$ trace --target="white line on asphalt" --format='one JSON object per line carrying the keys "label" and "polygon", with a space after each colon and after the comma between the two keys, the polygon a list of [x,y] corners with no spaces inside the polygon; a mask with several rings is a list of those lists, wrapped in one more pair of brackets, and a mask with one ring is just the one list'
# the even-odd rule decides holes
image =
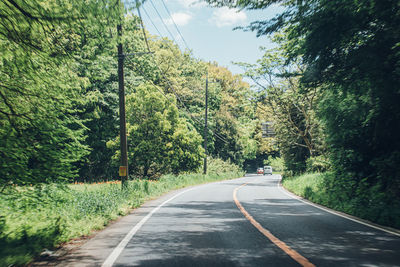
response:
{"label": "white line on asphalt", "polygon": [[280,178],[278,182],[278,188],[284,193],[292,198],[296,199],[302,202],[327,212],[341,217],[352,221],[372,228],[400,237],[400,233],[371,224],[349,215],[340,213],[336,211],[330,209],[316,204],[302,198],[288,191],[284,188],[282,187],[281,182],[282,177],[280,175]]}
{"label": "white line on asphalt", "polygon": [[131,239],[136,233],[146,222],[149,218],[163,206],[167,203],[179,196],[185,193],[194,189],[195,188],[191,188],[189,189],[179,193],[165,201],[155,208],[148,214],[138,223],[132,228],[129,232],[117,246],[108,257],[102,265],[102,267],[111,267],[114,263],[123,250]]}

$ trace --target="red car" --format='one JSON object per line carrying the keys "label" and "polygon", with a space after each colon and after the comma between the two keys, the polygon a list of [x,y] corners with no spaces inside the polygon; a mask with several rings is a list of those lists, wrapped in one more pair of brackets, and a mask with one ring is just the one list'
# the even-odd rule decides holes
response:
{"label": "red car", "polygon": [[262,168],[258,168],[257,170],[257,174],[264,174],[264,169]]}

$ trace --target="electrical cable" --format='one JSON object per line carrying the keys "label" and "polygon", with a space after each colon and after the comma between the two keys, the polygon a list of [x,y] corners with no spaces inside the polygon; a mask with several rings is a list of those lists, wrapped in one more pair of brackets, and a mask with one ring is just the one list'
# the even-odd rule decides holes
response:
{"label": "electrical cable", "polygon": [[142,6],[142,9],[145,13],[151,23],[159,35],[161,38],[162,36],[162,35],[157,27],[154,23],[150,16],[147,12],[144,6]]}
{"label": "electrical cable", "polygon": [[140,7],[138,3],[138,0],[136,0],[136,6],[140,20],[141,25],[142,29],[145,42],[149,53],[151,53],[148,42],[145,30],[143,23],[143,21],[140,11]]}
{"label": "electrical cable", "polygon": [[[161,69],[157,63],[155,58],[153,54],[151,54],[154,62],[157,68],[164,79],[167,83],[169,87],[173,92],[176,98],[182,105],[194,122],[195,121],[200,125],[204,124],[196,118],[191,114],[189,110],[186,106],[184,102],[180,97],[165,74]],[[150,49],[148,45],[147,36],[146,36],[142,17],[140,13],[139,6],[137,6],[139,18],[140,18],[144,37],[149,53],[151,53]],[[160,35],[162,37],[159,30],[158,29],[145,9],[143,5],[142,8],[148,18],[156,30]],[[211,131],[215,137],[216,137],[225,143],[228,144],[228,142],[220,135],[214,130],[215,131]],[[151,0],[150,1],[150,2],[160,18],[168,32],[172,35],[163,21],[162,18],[157,10]],[[164,6],[169,14],[170,16],[170,13],[166,6],[164,2],[163,1]],[[148,80],[159,90],[157,86],[149,79]],[[139,73],[140,71],[145,79],[144,73],[140,69],[139,68]],[[187,47],[187,43],[185,42],[186,47],[189,51],[191,50]],[[172,52],[173,51],[169,44],[168,45]],[[180,32],[179,33],[183,39],[184,41],[184,39]],[[162,94],[168,99],[164,93]],[[172,17],[171,15],[171,20],[173,21]],[[174,21],[175,27],[177,27],[175,23]],[[175,42],[177,41],[173,38]],[[178,109],[180,108],[177,105]],[[178,27],[177,30],[179,31]]]}
{"label": "electrical cable", "polygon": [[175,39],[173,35],[170,31],[162,18],[162,17],[153,3],[152,0],[149,0],[150,4],[152,5],[154,10],[155,10],[159,17],[162,23],[167,31],[170,35],[173,41],[177,44],[179,43],[175,40]]}
{"label": "electrical cable", "polygon": [[[176,103],[172,102],[168,97],[163,90],[162,90],[149,78],[146,75],[142,70],[140,67],[136,67],[135,69],[141,74],[144,79],[151,83],[152,86],[164,96],[169,103],[175,105],[179,110],[179,106],[176,105]],[[199,123],[200,127],[203,127],[202,122],[200,122],[197,118],[193,116],[187,108],[188,107],[184,106],[186,111],[185,113],[189,116],[192,121],[193,124]],[[215,136],[223,142],[227,144],[229,143],[224,139],[215,133],[215,131],[213,131],[210,129],[207,130],[215,135],[213,136]]]}
{"label": "electrical cable", "polygon": [[182,39],[186,47],[190,54],[192,53],[187,44],[184,38],[175,22],[171,14],[164,1],[165,0],[161,0],[162,3],[167,12],[171,19],[171,20],[173,23],[178,33]]}

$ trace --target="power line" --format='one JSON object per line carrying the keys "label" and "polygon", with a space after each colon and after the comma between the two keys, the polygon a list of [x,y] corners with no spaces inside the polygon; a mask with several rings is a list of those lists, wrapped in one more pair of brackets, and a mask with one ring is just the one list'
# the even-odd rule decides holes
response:
{"label": "power line", "polygon": [[[153,26],[156,31],[160,37],[161,39],[161,42],[165,43],[167,46],[171,51],[171,52],[175,52],[174,51],[170,43],[167,41],[161,38],[163,38],[164,38],[157,26],[155,24],[151,17],[146,10],[144,6],[142,6],[142,9],[150,22]],[[167,38],[166,36],[165,38]]]}
{"label": "power line", "polygon": [[[138,68],[135,69],[141,74],[144,79],[150,82],[152,86],[164,96],[169,103],[175,105],[179,110],[179,106],[176,105],[176,103],[172,102],[168,97],[163,90],[159,90],[161,89],[149,78],[146,75],[139,66]],[[200,122],[197,118],[193,116],[186,106],[184,106],[184,107],[186,111],[185,113],[189,116],[193,123],[196,124],[196,122],[201,126],[202,126],[202,122]],[[209,129],[210,132],[224,143],[228,144],[228,142],[223,138],[216,134],[216,132]]]}
{"label": "power line", "polygon": [[[153,54],[152,53],[152,58],[154,62],[154,63],[162,76],[167,83],[169,87],[173,92],[176,98],[182,105],[192,119],[192,120],[197,122],[198,124],[202,125],[202,121],[201,123],[197,118],[193,117],[190,111],[189,110],[186,106],[184,102],[173,87],[171,83],[159,66]],[[145,33],[143,22],[142,18],[140,13],[139,6],[137,6],[138,12],[141,22],[142,29],[144,33],[143,33],[146,44],[147,44],[147,37]],[[142,5],[143,10],[156,30],[160,35],[162,37],[161,33],[160,32],[147,12]],[[172,35],[163,21],[162,18],[157,10],[151,0],[150,1],[150,2],[160,18],[168,32]],[[228,143],[224,138],[214,131],[212,131],[213,135],[222,141],[226,143]],[[169,49],[173,52],[172,47],[168,44]],[[163,1],[164,6],[168,12],[170,14],[164,2]],[[140,70],[138,70],[142,73],[143,77],[145,77],[143,72]],[[150,82],[155,86],[156,86],[153,82],[149,79]],[[190,52],[190,50],[187,46],[186,41],[185,43],[186,46]],[[147,47],[150,53],[150,51],[149,46],[147,46]],[[177,41],[173,38],[175,42]],[[172,22],[173,20],[171,16]],[[177,27],[175,23],[174,23],[176,27]],[[181,36],[183,40],[183,36]],[[163,95],[166,97],[164,93]],[[158,86],[157,88],[159,91]],[[179,32],[178,28],[177,29]]]}
{"label": "power line", "polygon": [[171,19],[171,20],[173,23],[178,33],[182,39],[186,47],[190,54],[191,52],[191,51],[188,46],[184,38],[175,22],[171,14],[164,1],[165,0],[161,0],[162,3],[167,12]]}
{"label": "power line", "polygon": [[168,32],[175,43],[178,44],[173,35],[170,31],[162,18],[162,17],[153,3],[152,0],[149,1],[153,8],[155,10],[159,17],[162,23],[167,31]]}
{"label": "power line", "polygon": [[162,36],[162,35],[157,27],[154,23],[150,16],[147,12],[145,8],[144,7],[143,5],[142,8],[142,9],[145,13],[151,23],[161,38]]}
{"label": "power line", "polygon": [[139,0],[136,0],[136,4],[138,13],[139,16],[142,29],[145,42],[149,53],[151,53],[148,42],[145,30],[143,23],[143,20],[141,15],[139,6],[138,1]]}

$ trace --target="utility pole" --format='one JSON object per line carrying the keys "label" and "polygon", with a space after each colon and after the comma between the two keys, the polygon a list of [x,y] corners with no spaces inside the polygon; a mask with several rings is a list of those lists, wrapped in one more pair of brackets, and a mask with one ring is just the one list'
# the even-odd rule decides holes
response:
{"label": "utility pole", "polygon": [[220,81],[219,79],[214,80],[209,82],[208,77],[208,73],[207,71],[206,77],[206,81],[205,100],[205,116],[204,135],[204,148],[205,152],[204,163],[204,167],[203,174],[207,174],[207,142],[208,124],[207,126],[208,120],[208,84],[211,83],[216,83]]}
{"label": "utility pole", "polygon": [[[128,175],[128,168],[127,145],[126,125],[125,102],[124,77],[124,70],[123,66],[124,62],[124,57],[122,43],[122,25],[120,22],[117,26],[118,42],[117,49],[118,47],[118,76],[119,98],[119,106],[120,128],[120,138],[121,160],[121,165],[119,169],[119,173],[121,180],[122,188],[126,187],[127,183]],[[121,5],[120,1],[118,4]]]}
{"label": "utility pole", "polygon": [[208,129],[207,126],[208,100],[208,73],[207,71],[206,82],[205,100],[205,118],[204,135],[204,148],[205,152],[204,161],[204,167],[203,174],[207,174],[207,133]]}

